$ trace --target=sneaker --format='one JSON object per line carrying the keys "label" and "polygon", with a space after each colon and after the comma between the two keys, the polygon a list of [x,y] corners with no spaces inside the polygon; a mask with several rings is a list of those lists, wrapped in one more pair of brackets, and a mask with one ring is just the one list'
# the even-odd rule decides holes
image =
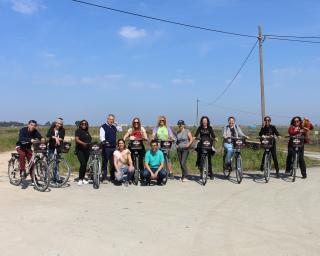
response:
{"label": "sneaker", "polygon": [[80,180],[79,178],[78,184],[80,187],[83,183],[83,180]]}
{"label": "sneaker", "polygon": [[276,178],[279,179],[280,177],[279,173],[276,173]]}
{"label": "sneaker", "polygon": [[169,177],[172,181],[174,178],[174,176],[172,172],[169,173]]}
{"label": "sneaker", "polygon": [[82,182],[84,184],[88,184],[89,182],[87,180],[83,179]]}
{"label": "sneaker", "polygon": [[127,180],[124,184],[125,187],[128,187],[129,183]]}
{"label": "sneaker", "polygon": [[27,177],[26,172],[27,171],[20,171],[20,176],[23,180],[24,179]]}

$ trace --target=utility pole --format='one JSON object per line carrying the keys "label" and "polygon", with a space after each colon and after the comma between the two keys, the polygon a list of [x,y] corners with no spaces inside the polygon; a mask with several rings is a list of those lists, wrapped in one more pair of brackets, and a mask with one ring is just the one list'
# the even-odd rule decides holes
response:
{"label": "utility pole", "polygon": [[265,103],[264,84],[264,76],[263,57],[262,47],[264,39],[264,38],[262,34],[262,29],[260,25],[258,27],[259,36],[258,34],[259,45],[259,49],[260,65],[260,81],[261,99],[261,108],[262,126],[264,122],[265,112]]}
{"label": "utility pole", "polygon": [[196,125],[195,123],[196,127],[198,123],[199,109],[199,100],[197,97],[197,101],[195,102],[197,102],[196,107]]}

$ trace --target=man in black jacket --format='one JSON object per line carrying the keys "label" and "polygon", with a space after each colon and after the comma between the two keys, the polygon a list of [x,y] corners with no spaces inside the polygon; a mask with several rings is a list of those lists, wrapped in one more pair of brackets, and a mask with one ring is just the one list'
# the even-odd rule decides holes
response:
{"label": "man in black jacket", "polygon": [[[271,125],[271,120],[270,116],[266,116],[264,119],[264,124],[261,129],[259,133],[259,136],[271,136],[271,135],[279,137],[281,136],[274,125]],[[273,140],[273,145],[271,149],[270,150],[274,163],[274,164],[276,171],[276,177],[279,178],[279,169],[277,157],[276,152],[276,142],[274,137]],[[265,154],[265,152],[264,152],[261,164],[260,170],[262,171],[263,169]]]}
{"label": "man in black jacket", "polygon": [[21,177],[26,177],[26,168],[25,170],[26,161],[26,157],[29,162],[31,160],[32,154],[31,145],[37,140],[41,140],[42,138],[41,134],[39,132],[36,128],[37,128],[37,122],[34,120],[30,120],[28,123],[27,127],[24,127],[20,129],[19,134],[19,138],[16,144],[16,149],[19,154],[19,161],[20,167]]}

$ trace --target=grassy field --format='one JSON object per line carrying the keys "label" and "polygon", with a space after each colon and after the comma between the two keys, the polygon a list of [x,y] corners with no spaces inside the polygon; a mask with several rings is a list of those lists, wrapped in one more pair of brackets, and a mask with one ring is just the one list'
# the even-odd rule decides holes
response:
{"label": "grassy field", "polygon": [[[19,128],[0,128],[0,152],[2,152],[14,150],[16,141],[18,136]],[[242,149],[242,157],[245,170],[258,170],[260,166],[263,150],[246,149]],[[213,159],[213,164],[214,172],[218,172],[222,171],[222,161],[223,153],[221,135],[221,128],[214,131],[219,139],[215,146],[217,151]],[[65,159],[71,164],[73,172],[77,172],[79,165],[76,155],[74,153],[74,148],[75,144],[72,139],[72,147],[68,154],[65,154]],[[281,150],[286,149],[287,140],[282,140],[278,142],[278,157],[280,168],[284,170],[285,166],[286,154]],[[193,149],[189,155],[188,162],[187,164],[191,174],[197,174],[198,172],[195,166],[196,158],[196,153]],[[179,175],[181,173],[178,158],[175,150],[172,150],[171,154],[174,173]],[[258,129],[243,128],[244,132],[254,140],[258,134]],[[99,127],[91,127],[90,132],[96,142],[98,139],[99,131]],[[66,126],[66,136],[72,137],[74,136],[75,126]],[[319,161],[313,160],[306,157],[307,166],[313,166],[320,165]],[[307,145],[305,150],[320,151],[319,145]],[[49,127],[40,127],[39,130],[44,137]],[[283,128],[283,132],[280,128],[280,133],[285,134],[286,128]],[[118,134],[118,138],[123,137],[123,132]],[[191,132],[195,133],[195,128],[191,128]],[[151,134],[151,129],[147,129],[148,134]]]}

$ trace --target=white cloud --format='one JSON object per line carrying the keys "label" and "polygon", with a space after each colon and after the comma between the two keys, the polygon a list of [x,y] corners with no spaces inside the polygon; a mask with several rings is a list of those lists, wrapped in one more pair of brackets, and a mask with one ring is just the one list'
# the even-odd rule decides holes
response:
{"label": "white cloud", "polygon": [[123,38],[130,39],[137,39],[142,38],[148,35],[145,29],[139,29],[133,26],[123,26],[119,31],[119,35],[123,37]]}
{"label": "white cloud", "polygon": [[22,14],[31,15],[40,10],[46,8],[44,5],[40,4],[34,0],[11,0],[12,6],[12,10],[13,10]]}
{"label": "white cloud", "polygon": [[144,89],[149,90],[147,89],[155,90],[161,88],[158,84],[154,83],[148,83],[139,81],[135,81],[130,84],[130,87],[134,89]]}
{"label": "white cloud", "polygon": [[171,82],[173,85],[189,85],[193,84],[193,80],[192,79],[188,79],[174,78],[176,79],[172,79]]}

